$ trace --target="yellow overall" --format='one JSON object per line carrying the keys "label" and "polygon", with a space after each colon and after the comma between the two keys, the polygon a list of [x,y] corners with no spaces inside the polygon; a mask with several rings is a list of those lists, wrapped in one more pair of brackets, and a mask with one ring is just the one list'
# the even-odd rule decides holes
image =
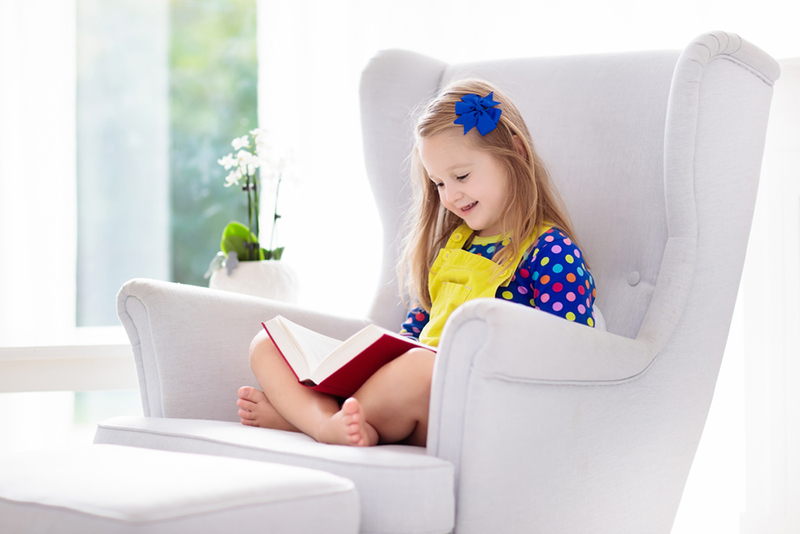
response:
{"label": "yellow overall", "polygon": [[494,298],[499,287],[508,285],[524,255],[540,235],[552,227],[548,226],[541,228],[522,243],[518,255],[511,264],[500,272],[496,271],[497,264],[491,260],[462,249],[472,234],[472,230],[464,223],[453,232],[444,248],[440,250],[431,268],[429,275],[429,287],[432,305],[429,321],[420,334],[419,338],[422,343],[437,347],[446,321],[455,309],[468,300],[479,298]]}

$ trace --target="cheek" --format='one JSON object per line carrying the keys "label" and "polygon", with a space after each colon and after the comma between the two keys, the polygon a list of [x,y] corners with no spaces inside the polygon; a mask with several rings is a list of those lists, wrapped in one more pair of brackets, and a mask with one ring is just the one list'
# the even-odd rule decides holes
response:
{"label": "cheek", "polygon": [[514,193],[513,189],[507,177],[497,182],[496,196],[497,195],[498,202],[499,202],[506,208],[510,207],[510,205],[513,201]]}
{"label": "cheek", "polygon": [[435,186],[436,185],[427,186],[426,192],[424,194],[424,195],[428,201],[436,201],[441,199],[441,189]]}
{"label": "cheek", "polygon": [[510,207],[513,198],[513,194],[507,189],[502,193],[498,196],[498,197],[502,203],[506,208]]}

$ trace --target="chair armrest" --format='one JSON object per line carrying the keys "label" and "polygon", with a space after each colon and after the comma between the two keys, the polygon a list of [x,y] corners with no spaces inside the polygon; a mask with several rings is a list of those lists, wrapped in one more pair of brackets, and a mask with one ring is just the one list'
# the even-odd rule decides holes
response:
{"label": "chair armrest", "polygon": [[245,385],[258,386],[249,367],[249,344],[262,327],[260,323],[280,314],[298,323],[327,335],[344,339],[367,324],[367,319],[342,318],[312,311],[281,302],[194,286],[144,279],[133,279],[122,286],[117,298],[118,315],[132,344],[145,416],[192,418],[238,421],[235,404],[238,387]]}
{"label": "chair armrest", "polygon": [[454,312],[444,330],[438,355],[434,383],[442,387],[448,375],[460,368],[480,370],[483,374],[531,382],[554,383],[588,383],[622,381],[632,378],[644,371],[652,361],[654,356],[645,343],[572,322],[538,310],[495,299],[477,299],[467,303]]}
{"label": "chair armrest", "polygon": [[[623,425],[640,406],[630,406],[632,390],[637,390],[655,356],[645,343],[567,321],[541,311],[496,299],[476,299],[461,306],[450,318],[444,330],[434,370],[429,417],[428,453],[454,463],[459,507],[456,531],[472,532],[524,530],[533,515],[556,530],[563,519],[564,503],[582,494],[602,496],[605,483],[614,484],[630,472],[620,466],[620,459],[634,456],[625,448],[640,446],[627,430],[638,431],[635,424]],[[596,499],[598,507],[607,506],[602,497]],[[514,496],[525,495],[524,504]]]}
{"label": "chair armrest", "polygon": [[[429,453],[454,461],[460,456],[460,443],[456,437],[462,434],[462,426],[470,416],[467,406],[471,388],[480,380],[498,380],[525,385],[531,388],[543,385],[607,385],[626,382],[641,374],[652,362],[654,356],[645,343],[572,322],[541,311],[496,299],[478,299],[465,303],[452,314],[444,330],[434,370],[430,407],[428,443]],[[529,409],[525,407],[510,406],[509,411]]]}
{"label": "chair armrest", "polygon": [[[442,435],[460,435],[460,426],[467,416],[464,409],[474,372],[486,379],[492,378],[532,385],[547,384],[593,385],[625,382],[641,374],[653,361],[654,355],[643,342],[571,322],[542,311],[497,299],[477,299],[466,303],[456,310],[446,324],[435,364],[431,396],[428,442],[429,453],[439,455],[442,445],[439,440]],[[451,442],[451,446],[458,446],[458,442]]]}

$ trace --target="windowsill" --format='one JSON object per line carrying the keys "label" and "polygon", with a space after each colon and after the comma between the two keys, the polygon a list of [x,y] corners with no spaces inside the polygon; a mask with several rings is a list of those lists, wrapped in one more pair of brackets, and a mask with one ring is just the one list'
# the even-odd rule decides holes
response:
{"label": "windowsill", "polygon": [[22,343],[18,340],[6,340],[0,343],[0,392],[45,391],[77,391],[137,389],[136,371],[131,348],[123,327],[106,327],[78,328],[71,331],[32,343]]}

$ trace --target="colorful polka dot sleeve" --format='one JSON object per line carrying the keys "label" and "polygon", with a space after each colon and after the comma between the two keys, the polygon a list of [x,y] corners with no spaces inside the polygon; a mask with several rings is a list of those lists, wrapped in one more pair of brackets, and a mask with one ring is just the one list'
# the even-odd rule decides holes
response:
{"label": "colorful polka dot sleeve", "polygon": [[503,291],[498,290],[498,297],[513,301],[527,304],[552,314],[593,327],[594,323],[593,306],[596,293],[594,279],[584,263],[580,249],[559,229],[551,229],[540,237],[529,257],[524,258],[508,287]]}
{"label": "colorful polka dot sleeve", "polygon": [[[583,260],[582,252],[561,230],[554,228],[542,234],[532,250],[522,259],[509,285],[498,289],[495,297],[540,309],[557,316],[594,327],[593,305],[596,295],[595,283]],[[417,338],[429,319],[428,313],[418,306],[411,310],[401,328],[401,334]],[[468,251],[491,259],[503,246],[492,240],[475,238]]]}
{"label": "colorful polka dot sleeve", "polygon": [[401,327],[400,334],[417,339],[419,336],[422,330],[429,321],[429,313],[420,306],[415,306],[409,313],[406,320]]}

